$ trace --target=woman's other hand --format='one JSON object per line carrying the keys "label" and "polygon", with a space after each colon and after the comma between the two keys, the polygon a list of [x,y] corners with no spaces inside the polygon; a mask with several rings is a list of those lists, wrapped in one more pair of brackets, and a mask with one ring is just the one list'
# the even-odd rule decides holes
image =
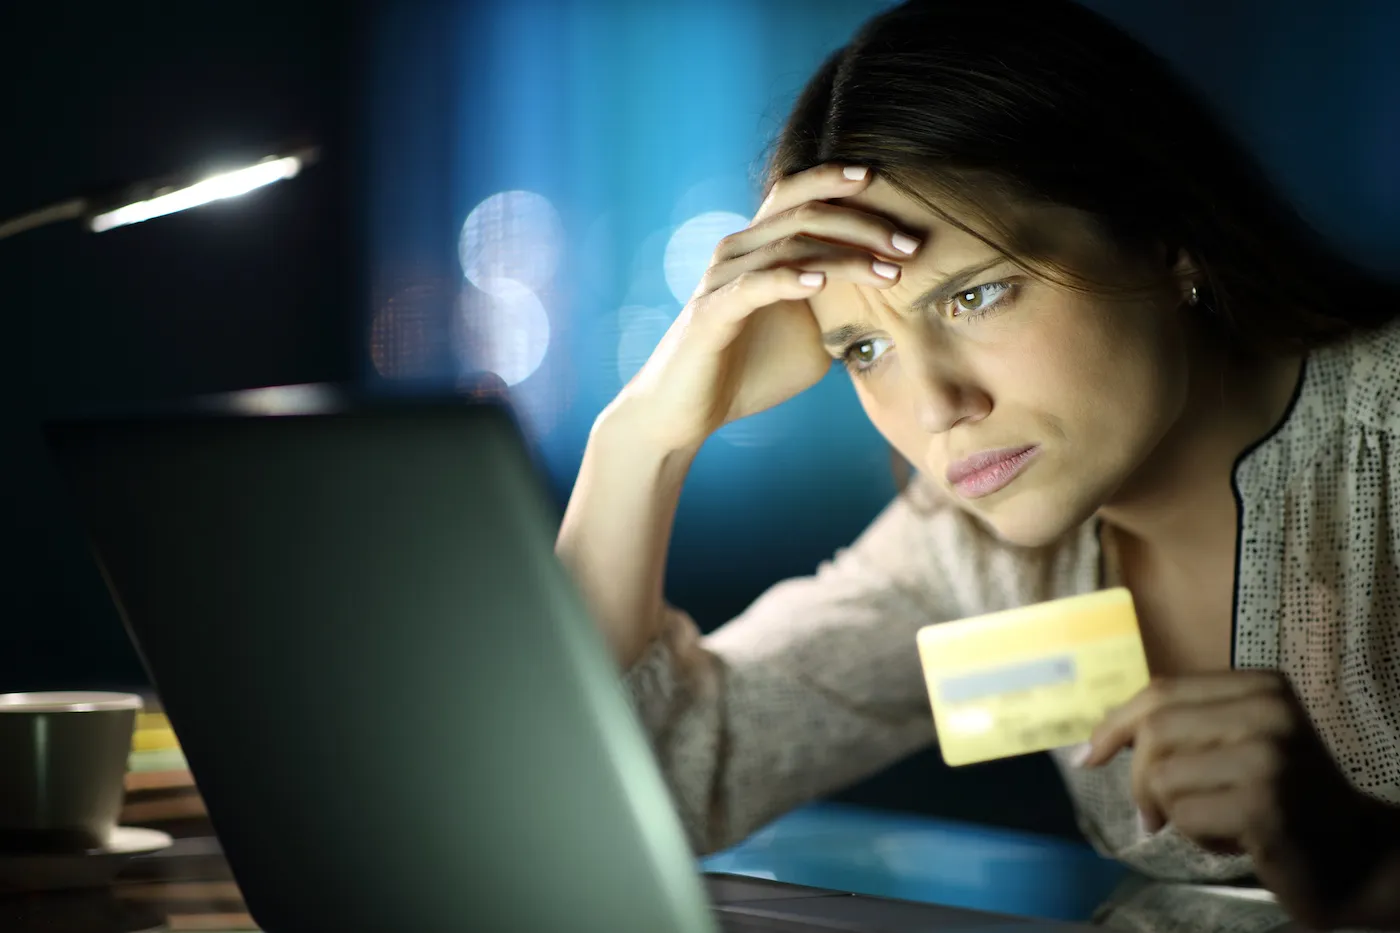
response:
{"label": "woman's other hand", "polygon": [[1246,670],[1156,680],[1123,706],[1112,711],[1093,735],[1081,764],[1086,767],[1102,766],[1124,747],[1133,747],[1132,788],[1148,833],[1170,824],[1180,833],[1212,851],[1250,854],[1257,875],[1296,919],[1317,929],[1367,925],[1386,896],[1383,865],[1395,858],[1400,811],[1355,789],[1340,772],[1285,678],[1273,671]]}

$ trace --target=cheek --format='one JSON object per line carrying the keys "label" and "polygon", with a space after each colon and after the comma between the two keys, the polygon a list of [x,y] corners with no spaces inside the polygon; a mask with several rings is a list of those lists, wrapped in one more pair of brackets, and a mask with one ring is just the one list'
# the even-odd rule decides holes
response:
{"label": "cheek", "polygon": [[1169,419],[1179,406],[1179,395],[1186,383],[1182,367],[1186,355],[1174,332],[1163,326],[1162,318],[1151,309],[1135,308],[1100,312],[1107,317],[1092,337],[1086,337],[1075,379],[1082,387],[1081,398],[1104,421],[1118,421],[1123,429],[1156,433],[1158,423]]}
{"label": "cheek", "polygon": [[1030,341],[999,361],[1003,386],[1017,386],[1022,401],[1050,416],[1074,433],[1143,428],[1158,421],[1171,405],[1172,388],[1178,383],[1171,335],[1164,332],[1158,316],[1151,309],[1114,307],[1068,307],[1054,315],[1058,326],[1039,327],[1024,335]]}
{"label": "cheek", "polygon": [[858,399],[869,420],[886,441],[906,459],[916,463],[921,462],[924,454],[923,448],[929,441],[929,434],[919,428],[912,394],[902,389],[897,373],[897,362],[892,361],[867,378],[851,377]]}

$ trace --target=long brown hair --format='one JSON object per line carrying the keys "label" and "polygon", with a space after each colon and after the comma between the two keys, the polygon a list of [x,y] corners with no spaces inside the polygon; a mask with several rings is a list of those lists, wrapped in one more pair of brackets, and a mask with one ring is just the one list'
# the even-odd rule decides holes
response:
{"label": "long brown hair", "polygon": [[1203,296],[1231,341],[1248,350],[1296,352],[1341,338],[1355,330],[1378,327],[1400,314],[1400,288],[1355,263],[1324,240],[1270,184],[1260,166],[1165,61],[1097,14],[1070,0],[910,0],[871,19],[846,46],[831,54],[802,92],[767,161],[767,182],[832,160],[869,166],[892,184],[1037,274],[1080,288],[1100,287],[998,224],[993,196],[1057,204],[1080,210],[1113,241],[1128,247],[1184,249],[1195,259],[1204,279]]}

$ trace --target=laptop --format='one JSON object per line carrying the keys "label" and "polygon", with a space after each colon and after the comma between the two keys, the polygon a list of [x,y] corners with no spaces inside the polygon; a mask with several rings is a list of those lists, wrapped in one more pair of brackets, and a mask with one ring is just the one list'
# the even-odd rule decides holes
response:
{"label": "laptop", "polygon": [[558,519],[518,427],[505,407],[480,400],[356,403],[319,386],[241,392],[191,410],[51,422],[45,437],[120,613],[169,715],[252,916],[270,933],[317,931],[511,931],[515,933],[714,933],[718,930],[1070,930],[1076,927],[733,877],[701,877],[644,734],[621,689],[617,669],[552,548]]}

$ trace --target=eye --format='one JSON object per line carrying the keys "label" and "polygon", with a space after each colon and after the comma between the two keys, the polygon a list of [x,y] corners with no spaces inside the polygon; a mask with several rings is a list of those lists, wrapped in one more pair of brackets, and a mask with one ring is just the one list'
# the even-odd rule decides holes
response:
{"label": "eye", "polygon": [[987,312],[1003,301],[1012,290],[1013,286],[1006,282],[996,282],[976,286],[959,293],[952,301],[952,317],[974,316]]}
{"label": "eye", "polygon": [[844,361],[848,368],[855,372],[864,372],[870,370],[892,346],[892,340],[882,337],[872,337],[860,341],[847,348],[844,355]]}

